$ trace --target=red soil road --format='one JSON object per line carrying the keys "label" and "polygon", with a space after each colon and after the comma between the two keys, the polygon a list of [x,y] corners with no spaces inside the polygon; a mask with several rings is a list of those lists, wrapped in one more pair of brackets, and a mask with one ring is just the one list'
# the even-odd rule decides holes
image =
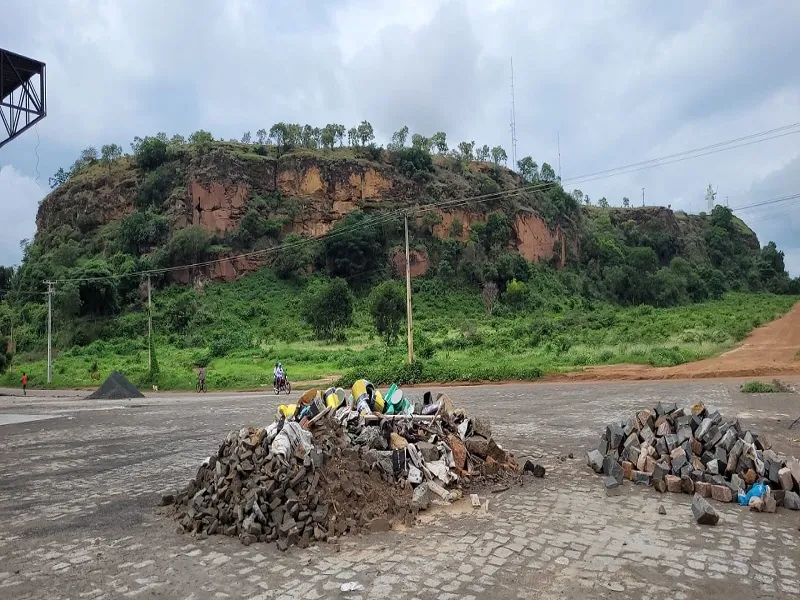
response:
{"label": "red soil road", "polygon": [[755,330],[741,345],[716,357],[671,367],[654,367],[647,365],[626,364],[588,367],[580,371],[555,375],[545,378],[550,381],[635,380],[689,379],[702,378],[800,375],[800,360],[797,356],[800,345],[800,302],[784,316]]}

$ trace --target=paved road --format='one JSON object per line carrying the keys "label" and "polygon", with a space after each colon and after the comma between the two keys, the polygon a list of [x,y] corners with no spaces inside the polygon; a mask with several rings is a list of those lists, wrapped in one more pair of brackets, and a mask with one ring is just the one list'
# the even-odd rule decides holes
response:
{"label": "paved road", "polygon": [[[717,528],[701,528],[691,521],[688,495],[663,495],[627,484],[621,496],[608,498],[602,493],[599,478],[587,471],[582,455],[607,420],[661,400],[686,404],[700,399],[758,431],[770,434],[779,450],[800,456],[800,446],[786,426],[800,413],[800,397],[787,394],[744,396],[737,391],[738,382],[705,381],[689,382],[518,385],[453,388],[450,396],[472,414],[493,418],[496,437],[520,456],[535,456],[549,468],[546,479],[490,497],[488,515],[461,508],[431,516],[410,530],[345,539],[339,552],[328,544],[282,554],[272,545],[243,546],[235,539],[218,536],[201,539],[175,533],[175,524],[153,510],[161,492],[183,485],[231,428],[270,422],[277,400],[254,394],[152,397],[130,401],[86,401],[73,397],[0,397],[0,598],[309,598],[551,598],[739,599],[797,597],[800,586],[800,513],[754,514],[733,505],[715,505],[722,518]],[[340,592],[342,582],[359,581],[364,590],[347,594]],[[665,517],[657,514],[659,503],[667,509]]]}

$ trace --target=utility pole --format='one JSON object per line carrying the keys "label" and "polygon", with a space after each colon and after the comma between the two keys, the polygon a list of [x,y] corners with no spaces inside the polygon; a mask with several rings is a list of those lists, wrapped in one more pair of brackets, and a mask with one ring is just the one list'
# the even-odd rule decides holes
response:
{"label": "utility pole", "polygon": [[414,356],[413,347],[413,329],[412,320],[411,297],[410,261],[408,225],[408,217],[406,214],[405,219],[405,246],[406,268],[406,283],[407,305],[407,325],[408,347],[408,362],[412,365]]}
{"label": "utility pole", "polygon": [[645,204],[645,189],[643,186],[642,191],[642,205],[644,208]]}
{"label": "utility pole", "polygon": [[148,367],[149,371],[152,371],[152,314],[151,291],[151,277],[148,272],[147,280],[148,302]]}
{"label": "utility pole", "polygon": [[52,305],[53,283],[49,280],[45,282],[48,287],[47,296],[48,294],[48,315],[47,338],[47,382],[49,385],[52,381]]}

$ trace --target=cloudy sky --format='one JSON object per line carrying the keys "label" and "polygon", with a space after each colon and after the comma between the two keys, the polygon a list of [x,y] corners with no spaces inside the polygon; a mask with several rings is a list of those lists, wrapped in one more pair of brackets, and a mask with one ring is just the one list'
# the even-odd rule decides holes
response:
{"label": "cloudy sky", "polygon": [[[563,180],[800,122],[800,32],[800,3],[782,1],[742,2],[695,2],[473,0],[167,0],[5,0],[0,23],[0,43],[6,48],[47,62],[49,116],[37,127],[0,150],[0,265],[20,260],[19,240],[34,235],[36,206],[47,190],[48,175],[72,163],[82,148],[116,141],[127,150],[133,137],[160,132],[187,134],[202,127],[225,139],[284,120],[312,124],[372,122],[381,143],[402,125],[424,134],[445,130],[451,145],[462,140],[504,145],[510,154],[510,57],[514,59],[518,154],[557,166],[559,136]],[[595,200],[603,196],[618,205],[624,195],[640,203],[642,186],[648,204],[660,204],[695,212],[705,209],[704,193],[710,182],[733,208],[800,192],[800,133],[699,158],[579,185]],[[800,275],[800,218],[800,200],[758,208],[740,215],[753,225],[763,245],[773,238],[785,252],[791,273]]]}

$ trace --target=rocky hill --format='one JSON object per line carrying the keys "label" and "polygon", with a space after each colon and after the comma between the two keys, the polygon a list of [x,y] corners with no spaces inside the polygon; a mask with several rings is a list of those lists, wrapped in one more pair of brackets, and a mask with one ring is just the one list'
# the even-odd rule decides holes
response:
{"label": "rocky hill", "polygon": [[[276,155],[275,148],[263,147],[227,142],[215,142],[203,148],[188,146],[170,149],[170,159],[150,172],[138,167],[133,157],[124,157],[107,166],[98,163],[87,166],[47,196],[38,208],[36,241],[48,252],[78,234],[84,247],[93,239],[95,248],[107,256],[113,245],[97,239],[138,210],[166,218],[166,235],[140,247],[144,254],[153,251],[157,245],[167,245],[177,231],[192,226],[200,227],[216,240],[215,257],[234,256],[243,249],[262,248],[294,234],[304,237],[320,237],[351,211],[375,213],[442,203],[444,207],[413,215],[419,228],[429,227],[434,236],[466,241],[473,225],[486,222],[489,214],[500,209],[508,218],[513,232],[508,246],[532,262],[552,260],[563,266],[567,245],[577,249],[577,204],[554,183],[507,198],[490,197],[498,192],[518,189],[525,184],[517,174],[499,165],[474,162],[466,163],[446,157],[420,158],[409,149],[404,153],[345,148],[323,151],[299,150]],[[208,278],[229,280],[262,265],[263,258],[219,262],[203,272]],[[246,215],[253,211],[266,223],[270,233],[245,245],[233,243]],[[425,272],[428,258],[423,249],[414,252],[416,274]]]}

